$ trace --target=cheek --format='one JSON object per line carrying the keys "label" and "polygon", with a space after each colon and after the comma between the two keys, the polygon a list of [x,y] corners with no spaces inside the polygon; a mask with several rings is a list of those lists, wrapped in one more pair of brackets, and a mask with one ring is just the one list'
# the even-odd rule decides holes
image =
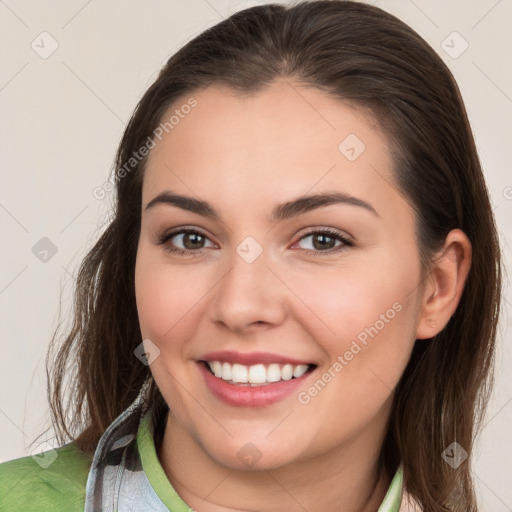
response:
{"label": "cheek", "polygon": [[340,267],[329,273],[322,272],[295,280],[297,295],[306,297],[310,312],[302,317],[303,327],[311,333],[328,357],[331,366],[321,369],[335,375],[333,388],[338,390],[352,406],[380,402],[387,398],[398,382],[407,364],[414,344],[418,311],[419,290],[416,284],[420,278],[419,264],[416,253],[412,250],[409,258],[404,258],[403,264],[397,265],[391,251],[389,258],[384,254],[360,266]]}
{"label": "cheek", "polygon": [[327,340],[342,340],[353,339],[360,335],[363,340],[365,331],[375,325],[379,331],[389,330],[389,326],[402,328],[414,321],[414,312],[406,306],[416,299],[414,284],[419,277],[419,271],[413,266],[397,268],[393,264],[387,265],[385,261],[377,261],[364,265],[340,267],[328,272],[323,269],[316,273],[304,274],[289,279],[294,283],[294,290],[299,297],[305,297],[309,312],[302,317],[308,324],[309,330],[313,331]]}
{"label": "cheek", "polygon": [[201,318],[205,314],[204,307],[206,297],[218,279],[218,274],[213,272],[206,266],[187,265],[179,266],[169,264],[164,254],[142,245],[138,250],[135,272],[135,289],[138,317],[143,340],[148,338],[157,346],[167,362],[176,362],[180,358],[187,359],[194,348],[187,342],[192,338]]}
{"label": "cheek", "polygon": [[140,325],[143,337],[155,340],[161,340],[172,327],[175,321],[175,316],[180,305],[177,295],[172,292],[170,287],[166,286],[162,280],[157,278],[157,272],[148,272],[142,271],[136,278],[136,295],[137,307]]}
{"label": "cheek", "polygon": [[[394,288],[373,287],[361,289],[338,302],[342,307],[329,307],[332,316],[328,322],[335,335],[316,328],[316,340],[328,357],[328,361],[320,368],[316,381],[310,383],[297,398],[300,404],[306,404],[304,410],[309,411],[306,420],[313,433],[320,420],[325,438],[337,439],[356,434],[373,421],[386,407],[390,407],[393,392],[407,366],[414,343],[416,307],[411,296],[406,298]],[[331,297],[335,305],[339,293]],[[371,292],[369,297],[366,292]]]}
{"label": "cheek", "polygon": [[186,286],[185,277],[186,273],[180,273],[165,264],[156,256],[142,247],[138,250],[135,274],[135,288],[138,316],[143,337],[152,339],[156,343],[160,343],[173,332],[180,319],[184,317],[190,308],[189,303],[193,301],[195,294],[194,287]]}

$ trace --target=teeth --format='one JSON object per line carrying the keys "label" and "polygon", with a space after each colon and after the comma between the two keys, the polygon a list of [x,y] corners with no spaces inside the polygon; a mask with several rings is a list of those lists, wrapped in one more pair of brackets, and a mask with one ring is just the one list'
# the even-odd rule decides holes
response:
{"label": "teeth", "polygon": [[211,368],[215,376],[221,378],[223,372],[221,363],[217,361],[214,361]]}
{"label": "teeth", "polygon": [[267,378],[266,369],[263,364],[258,364],[249,367],[248,382],[255,384],[261,383],[265,383]]}
{"label": "teeth", "polygon": [[307,365],[298,365],[294,367],[293,372],[293,377],[297,378],[303,376],[301,375],[305,374],[308,369],[309,366]]}
{"label": "teeth", "polygon": [[223,379],[224,380],[231,380],[232,376],[232,369],[231,364],[230,364],[226,362],[222,364],[222,373],[218,377]]}
{"label": "teeth", "polygon": [[207,364],[215,376],[224,380],[236,383],[256,385],[260,384],[276,382],[282,380],[286,381],[291,379],[300,377],[307,372],[309,365],[298,365],[286,364],[282,365],[274,363],[267,366],[260,364],[249,366],[238,364],[231,364],[227,362],[212,361],[208,361]]}
{"label": "teeth", "polygon": [[248,369],[246,366],[238,364],[233,364],[232,367],[232,381],[234,382],[243,383],[247,383],[248,381]]}
{"label": "teeth", "polygon": [[281,365],[273,363],[275,364],[270,364],[267,370],[267,375],[266,380],[269,382],[276,382],[280,380],[281,380],[281,373],[280,366]]}
{"label": "teeth", "polygon": [[284,380],[290,380],[293,376],[293,370],[294,370],[291,364],[285,364],[281,370],[281,378]]}

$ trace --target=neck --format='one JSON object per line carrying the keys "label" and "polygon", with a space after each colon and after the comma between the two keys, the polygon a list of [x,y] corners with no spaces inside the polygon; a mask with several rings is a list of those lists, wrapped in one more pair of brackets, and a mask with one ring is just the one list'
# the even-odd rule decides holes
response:
{"label": "neck", "polygon": [[293,462],[283,467],[265,470],[243,470],[233,469],[222,465],[208,455],[198,442],[170,414],[161,445],[157,450],[161,464],[175,490],[189,506],[202,512],[226,512],[255,510],[268,512],[318,510],[325,512],[375,512],[379,507],[390,485],[391,477],[382,470],[379,464],[379,455],[384,437],[386,424],[373,425],[342,445],[312,458]]}

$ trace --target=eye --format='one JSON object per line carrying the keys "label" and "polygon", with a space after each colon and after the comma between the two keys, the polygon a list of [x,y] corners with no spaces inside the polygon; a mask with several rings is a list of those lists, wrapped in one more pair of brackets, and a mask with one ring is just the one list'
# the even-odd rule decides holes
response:
{"label": "eye", "polygon": [[353,243],[344,235],[340,232],[329,229],[323,229],[321,230],[311,231],[300,238],[299,243],[308,239],[312,239],[306,244],[309,247],[304,248],[305,251],[314,255],[325,253],[331,254],[335,252],[338,252],[348,246],[353,246]]}
{"label": "eye", "polygon": [[[204,233],[195,229],[183,229],[170,232],[166,232],[156,241],[157,245],[164,245],[166,252],[181,255],[191,255],[195,256],[203,253],[205,248],[215,246]],[[329,254],[336,253],[348,247],[353,246],[353,242],[340,232],[330,229],[319,229],[305,234],[299,240],[297,244],[309,239],[308,247],[302,248],[306,253],[314,255]],[[210,245],[206,245],[209,241]]]}
{"label": "eye", "polygon": [[[201,254],[206,242],[209,241],[208,237],[203,233],[197,230],[187,229],[181,229],[181,230],[163,234],[156,243],[159,245],[166,245],[165,250],[168,252],[181,255],[196,255]],[[180,244],[183,248],[179,247]]]}

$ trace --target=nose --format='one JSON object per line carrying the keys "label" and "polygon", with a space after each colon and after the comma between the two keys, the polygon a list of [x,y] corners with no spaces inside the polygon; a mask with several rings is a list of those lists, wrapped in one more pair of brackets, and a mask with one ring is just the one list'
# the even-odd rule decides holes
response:
{"label": "nose", "polygon": [[216,325],[239,334],[266,329],[281,324],[284,320],[286,313],[286,293],[287,289],[279,279],[274,271],[269,268],[269,264],[265,250],[255,261],[247,262],[234,250],[230,263],[230,267],[212,291],[213,299],[209,307],[210,320]]}

